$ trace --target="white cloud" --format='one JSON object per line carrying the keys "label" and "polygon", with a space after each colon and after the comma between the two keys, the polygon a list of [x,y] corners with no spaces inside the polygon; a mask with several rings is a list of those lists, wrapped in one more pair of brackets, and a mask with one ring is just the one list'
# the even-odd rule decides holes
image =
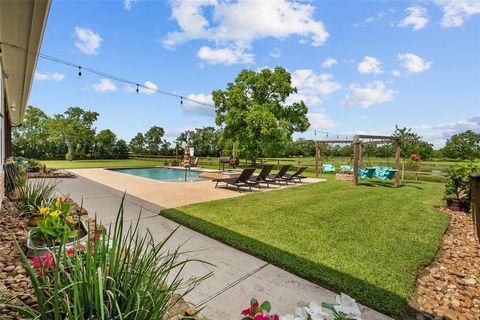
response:
{"label": "white cloud", "polygon": [[409,7],[404,10],[410,14],[404,18],[397,26],[404,27],[412,26],[414,31],[420,30],[426,26],[429,20],[426,9],[422,7],[418,6],[412,6],[414,7]]}
{"label": "white cloud", "polygon": [[402,62],[401,65],[408,73],[420,73],[425,71],[431,68],[432,62],[422,58],[414,54],[410,53],[406,53],[404,54],[399,54],[398,57]]}
{"label": "white cloud", "polygon": [[254,55],[249,53],[245,53],[244,50],[237,49],[235,50],[227,48],[215,49],[206,46],[202,46],[196,55],[201,59],[206,61],[212,64],[223,64],[228,65],[241,63],[244,64],[249,64],[253,63]]}
{"label": "white cloud", "polygon": [[312,130],[313,129],[324,129],[336,127],[337,125],[336,123],[323,113],[308,113],[307,116],[311,125]]}
{"label": "white cloud", "polygon": [[130,11],[132,9],[132,5],[133,3],[139,1],[137,0],[123,0],[123,5],[124,9]]}
{"label": "white cloud", "polygon": [[280,49],[276,48],[273,48],[270,53],[270,56],[274,58],[279,58],[281,56],[281,52]]}
{"label": "white cloud", "polygon": [[346,95],[340,104],[344,106],[359,106],[363,108],[369,107],[373,105],[388,102],[393,100],[395,93],[396,92],[390,89],[387,90],[384,83],[381,81],[375,81],[370,83],[368,83],[364,88],[357,84],[352,84],[350,87],[350,92],[346,94]]}
{"label": "white cloud", "polygon": [[368,17],[364,22],[360,23],[354,23],[353,26],[356,27],[361,27],[374,22],[382,19],[386,15],[384,11],[380,11],[374,16]]}
{"label": "white cloud", "polygon": [[438,148],[443,147],[447,139],[449,139],[452,135],[457,134],[463,132],[467,130],[471,130],[475,132],[480,133],[480,116],[476,116],[471,118],[470,118],[452,122],[432,125],[425,125],[413,126],[412,129],[416,131],[421,135],[428,141],[434,144]]}
{"label": "white cloud", "polygon": [[214,101],[213,103],[212,95],[206,95],[202,93],[198,94],[191,94],[187,96],[187,98],[196,101],[203,103],[213,105],[209,106],[192,102],[193,101],[185,100],[183,102],[182,107],[186,113],[190,114],[194,114],[212,117],[216,116],[215,115],[215,108],[213,107]]}
{"label": "white cloud", "polygon": [[90,29],[86,28],[79,27],[75,27],[75,32],[76,40],[75,44],[78,49],[84,53],[90,55],[98,54],[98,50],[103,40],[98,33],[96,33]]}
{"label": "white cloud", "polygon": [[34,80],[46,80],[61,81],[65,79],[65,75],[57,72],[43,72],[43,73],[35,71],[34,78]]}
{"label": "white cloud", "polygon": [[336,59],[332,58],[327,58],[323,61],[322,66],[322,68],[331,68],[332,66],[337,64],[338,63]]}
{"label": "white cloud", "polygon": [[392,70],[392,75],[396,77],[402,76],[401,75],[401,71],[396,69],[394,70]]}
{"label": "white cloud", "polygon": [[116,85],[109,79],[101,79],[99,83],[92,85],[93,90],[100,92],[109,92],[116,91],[117,89]]}
{"label": "white cloud", "polygon": [[316,73],[310,69],[299,69],[292,72],[292,86],[296,87],[299,93],[291,95],[286,102],[288,104],[302,100],[308,105],[312,106],[321,103],[321,96],[326,96],[340,89],[341,89],[341,84],[333,80],[333,74]]}
{"label": "white cloud", "polygon": [[[214,42],[216,47],[215,51],[224,49],[234,52],[242,52],[250,49],[254,40],[271,37],[279,39],[283,39],[295,35],[301,36],[303,40],[308,39],[312,46],[320,46],[324,44],[329,36],[322,22],[315,20],[314,15],[315,7],[309,4],[290,2],[286,0],[268,1],[240,0],[235,2],[223,0],[200,0],[196,1],[184,0],[172,0],[172,17],[177,21],[180,30],[168,33],[162,41],[164,47],[169,48],[191,40],[202,39]],[[254,56],[249,54],[249,59],[239,59],[245,63],[249,63]],[[208,17],[204,11],[210,12]]]}
{"label": "white cloud", "polygon": [[365,56],[363,61],[358,65],[357,69],[360,73],[365,74],[371,74],[371,73],[375,74],[379,74],[383,72],[382,68],[381,63],[377,58],[368,56]]}
{"label": "white cloud", "polygon": [[441,7],[444,13],[441,23],[442,27],[458,27],[463,26],[466,20],[472,16],[480,13],[480,1],[476,0],[432,0],[435,4]]}

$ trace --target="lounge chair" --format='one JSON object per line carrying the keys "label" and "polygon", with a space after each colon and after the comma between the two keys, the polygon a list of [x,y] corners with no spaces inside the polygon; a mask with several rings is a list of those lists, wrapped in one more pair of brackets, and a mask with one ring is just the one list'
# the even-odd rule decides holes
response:
{"label": "lounge chair", "polygon": [[283,180],[289,181],[293,181],[295,184],[297,179],[301,184],[301,179],[305,179],[307,177],[300,175],[308,168],[306,167],[298,167],[297,171],[295,173],[291,174],[286,174],[280,178]]}
{"label": "lounge chair", "polygon": [[[289,165],[281,165],[283,166],[279,169],[278,173],[274,174],[268,175],[266,179],[269,183],[274,183],[278,182],[283,181],[282,178],[287,172],[289,169],[291,165],[287,164]],[[288,184],[288,183],[286,180],[285,182]]]}
{"label": "lounge chair", "polygon": [[332,164],[323,164],[322,167],[322,172],[325,173],[335,173],[336,170],[334,165]]}
{"label": "lounge chair", "polygon": [[196,156],[192,162],[191,162],[190,166],[192,167],[196,167],[198,166],[199,158],[197,157]]}
{"label": "lounge chair", "polygon": [[343,173],[349,173],[353,172],[353,167],[349,165],[344,165],[340,166],[340,172]]}
{"label": "lounge chair", "polygon": [[237,188],[240,193],[240,186],[248,186],[251,192],[251,186],[256,184],[257,186],[258,182],[254,182],[249,180],[253,174],[255,172],[256,168],[245,168],[237,178],[233,178],[213,179],[216,183],[215,188],[217,188],[218,184],[221,183],[226,183],[225,188],[229,185],[233,185],[237,187]]}
{"label": "lounge chair", "polygon": [[257,183],[259,188],[261,183],[266,183],[268,188],[269,186],[269,182],[267,179],[268,176],[273,168],[274,165],[270,164],[264,164],[259,174],[258,175],[254,175],[248,180],[255,183],[256,182]]}

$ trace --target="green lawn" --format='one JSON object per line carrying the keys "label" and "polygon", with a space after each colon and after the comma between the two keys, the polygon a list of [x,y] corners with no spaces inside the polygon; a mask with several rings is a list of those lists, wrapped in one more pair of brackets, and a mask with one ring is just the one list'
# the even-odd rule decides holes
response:
{"label": "green lawn", "polygon": [[351,183],[332,181],[269,192],[251,194],[241,197],[198,204],[162,211],[162,215],[274,264],[321,285],[349,294],[361,302],[375,309],[398,318],[406,308],[406,302],[413,290],[416,277],[420,269],[434,258],[443,234],[447,227],[447,216],[433,208],[441,203],[443,189],[441,184],[427,183],[409,183],[398,189],[377,184],[363,184],[355,188]]}
{"label": "green lawn", "polygon": [[42,160],[41,162],[50,168],[67,169],[90,168],[100,168],[139,167],[143,167],[160,165],[163,163],[158,160],[148,160],[126,159],[122,159],[120,160],[76,160],[72,161],[62,160]]}

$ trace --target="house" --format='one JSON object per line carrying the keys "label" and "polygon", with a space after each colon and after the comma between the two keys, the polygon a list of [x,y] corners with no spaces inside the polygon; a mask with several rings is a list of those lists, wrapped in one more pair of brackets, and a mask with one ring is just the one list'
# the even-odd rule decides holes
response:
{"label": "house", "polygon": [[0,0],[0,7],[0,111],[3,117],[0,122],[0,200],[4,196],[4,177],[3,164],[12,155],[11,146],[11,127],[20,125],[23,121],[38,58],[49,11],[51,0]]}

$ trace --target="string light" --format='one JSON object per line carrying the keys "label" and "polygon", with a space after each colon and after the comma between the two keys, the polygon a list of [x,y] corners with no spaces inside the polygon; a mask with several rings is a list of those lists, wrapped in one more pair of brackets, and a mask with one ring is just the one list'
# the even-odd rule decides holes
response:
{"label": "string light", "polygon": [[205,102],[190,98],[185,97],[179,94],[174,93],[159,89],[155,89],[149,86],[138,84],[138,82],[130,80],[101,71],[83,66],[83,67],[71,62],[41,53],[36,53],[17,45],[7,42],[0,41],[0,45],[4,45],[16,50],[47,60],[68,66],[78,68],[78,78],[82,77],[82,71],[85,72],[86,71],[97,75],[101,77],[106,78],[134,86],[137,86],[137,93],[140,87],[156,93],[178,98],[189,101],[193,103],[210,107],[215,108],[215,105]]}
{"label": "string light", "polygon": [[136,93],[139,94],[139,84],[136,84]]}
{"label": "string light", "polygon": [[183,97],[180,97],[180,104],[183,105]]}

